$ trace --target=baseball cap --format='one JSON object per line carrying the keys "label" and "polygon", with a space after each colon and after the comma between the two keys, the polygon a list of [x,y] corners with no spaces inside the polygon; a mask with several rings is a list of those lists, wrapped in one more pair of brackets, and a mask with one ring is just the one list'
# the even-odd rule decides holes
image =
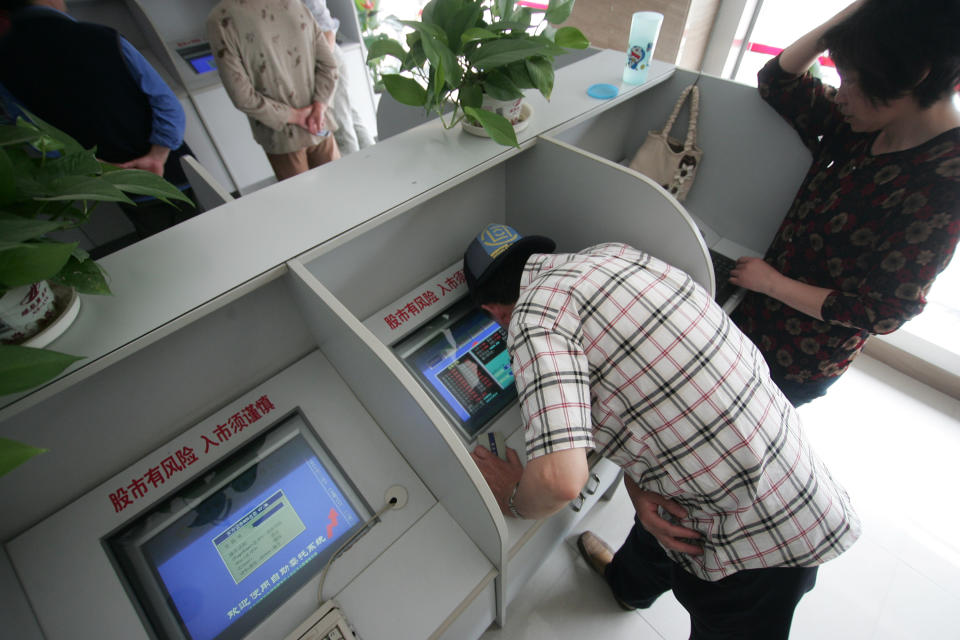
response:
{"label": "baseball cap", "polygon": [[492,276],[507,257],[523,253],[528,256],[537,253],[552,253],[556,246],[554,240],[541,236],[523,236],[510,226],[502,224],[488,224],[471,242],[464,255],[464,271],[469,290],[473,293],[476,287],[486,282]]}

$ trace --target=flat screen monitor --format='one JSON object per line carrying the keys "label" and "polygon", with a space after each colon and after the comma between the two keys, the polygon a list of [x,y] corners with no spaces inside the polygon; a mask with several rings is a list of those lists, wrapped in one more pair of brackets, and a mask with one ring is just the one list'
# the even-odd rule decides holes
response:
{"label": "flat screen monitor", "polygon": [[473,306],[469,300],[464,300],[430,320],[393,348],[395,352],[463,432],[470,441],[495,417],[516,399],[517,395],[506,342],[506,331],[484,311]]}
{"label": "flat screen monitor", "polygon": [[195,73],[200,74],[211,72],[216,70],[216,63],[209,43],[199,43],[201,44],[190,45],[178,48],[177,51],[181,56],[191,67]]}
{"label": "flat screen monitor", "polygon": [[159,505],[106,541],[112,556],[148,624],[158,637],[197,640],[225,640],[243,637],[318,572],[347,537],[360,528],[371,513],[337,463],[298,413],[292,415]]}

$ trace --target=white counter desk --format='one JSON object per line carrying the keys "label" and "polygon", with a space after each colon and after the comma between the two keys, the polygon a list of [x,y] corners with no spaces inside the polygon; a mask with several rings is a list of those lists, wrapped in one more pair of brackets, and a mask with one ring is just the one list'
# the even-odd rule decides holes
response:
{"label": "white counter desk", "polygon": [[[488,222],[505,222],[526,233],[550,234],[563,252],[610,240],[626,241],[687,271],[698,283],[713,291],[713,275],[706,244],[692,216],[663,190],[618,163],[651,125],[664,117],[686,79],[667,65],[655,64],[649,82],[604,102],[586,96],[586,88],[597,82],[619,83],[623,53],[604,51],[559,70],[552,102],[533,96],[534,118],[515,150],[430,122],[334,163],[239,199],[103,259],[115,294],[112,298],[84,297],[80,319],[52,348],[87,357],[58,379],[29,393],[7,397],[0,412],[0,435],[51,449],[0,480],[1,536],[6,552],[0,560],[1,611],[19,637],[149,637],[155,622],[135,591],[117,572],[107,542],[196,480],[209,475],[290,415],[302,415],[370,513],[380,507],[390,486],[405,486],[410,503],[390,512],[332,564],[323,595],[337,601],[362,638],[477,637],[490,623],[506,621],[508,602],[554,546],[615,480],[617,468],[600,460],[580,503],[542,522],[506,521],[469,456],[471,442],[392,348],[402,335],[448,310],[465,292],[458,264],[470,239]],[[747,247],[764,240],[737,236],[738,223],[711,216],[709,159],[720,155],[724,137],[703,124],[705,163],[688,205],[702,224]],[[313,576],[245,637],[283,637],[316,609],[319,576]],[[481,429],[502,431],[512,447],[523,450],[515,402]],[[385,323],[390,311],[431,290],[435,299],[399,322]],[[710,114],[712,92],[751,102],[737,85],[719,83],[703,97],[703,114]],[[237,426],[240,415],[266,398],[272,411]],[[169,482],[157,482],[153,467],[170,471]],[[163,461],[187,457],[171,472]]]}

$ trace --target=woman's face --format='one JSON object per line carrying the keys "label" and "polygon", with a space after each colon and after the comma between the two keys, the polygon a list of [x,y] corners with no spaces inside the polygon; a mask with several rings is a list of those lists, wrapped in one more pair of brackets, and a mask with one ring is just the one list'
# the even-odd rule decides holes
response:
{"label": "woman's face", "polygon": [[861,90],[856,72],[844,70],[838,67],[841,83],[835,98],[846,122],[850,125],[852,130],[858,132],[872,132],[881,130],[907,114],[911,109],[914,100],[909,96],[899,97],[886,102],[878,101],[874,102]]}

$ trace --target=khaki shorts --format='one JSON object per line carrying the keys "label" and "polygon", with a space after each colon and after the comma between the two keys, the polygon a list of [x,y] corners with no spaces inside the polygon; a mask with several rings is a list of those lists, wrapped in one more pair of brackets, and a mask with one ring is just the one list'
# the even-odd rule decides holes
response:
{"label": "khaki shorts", "polygon": [[329,134],[318,144],[294,152],[279,154],[266,154],[278,180],[284,180],[331,161],[339,159],[341,156],[333,135]]}

